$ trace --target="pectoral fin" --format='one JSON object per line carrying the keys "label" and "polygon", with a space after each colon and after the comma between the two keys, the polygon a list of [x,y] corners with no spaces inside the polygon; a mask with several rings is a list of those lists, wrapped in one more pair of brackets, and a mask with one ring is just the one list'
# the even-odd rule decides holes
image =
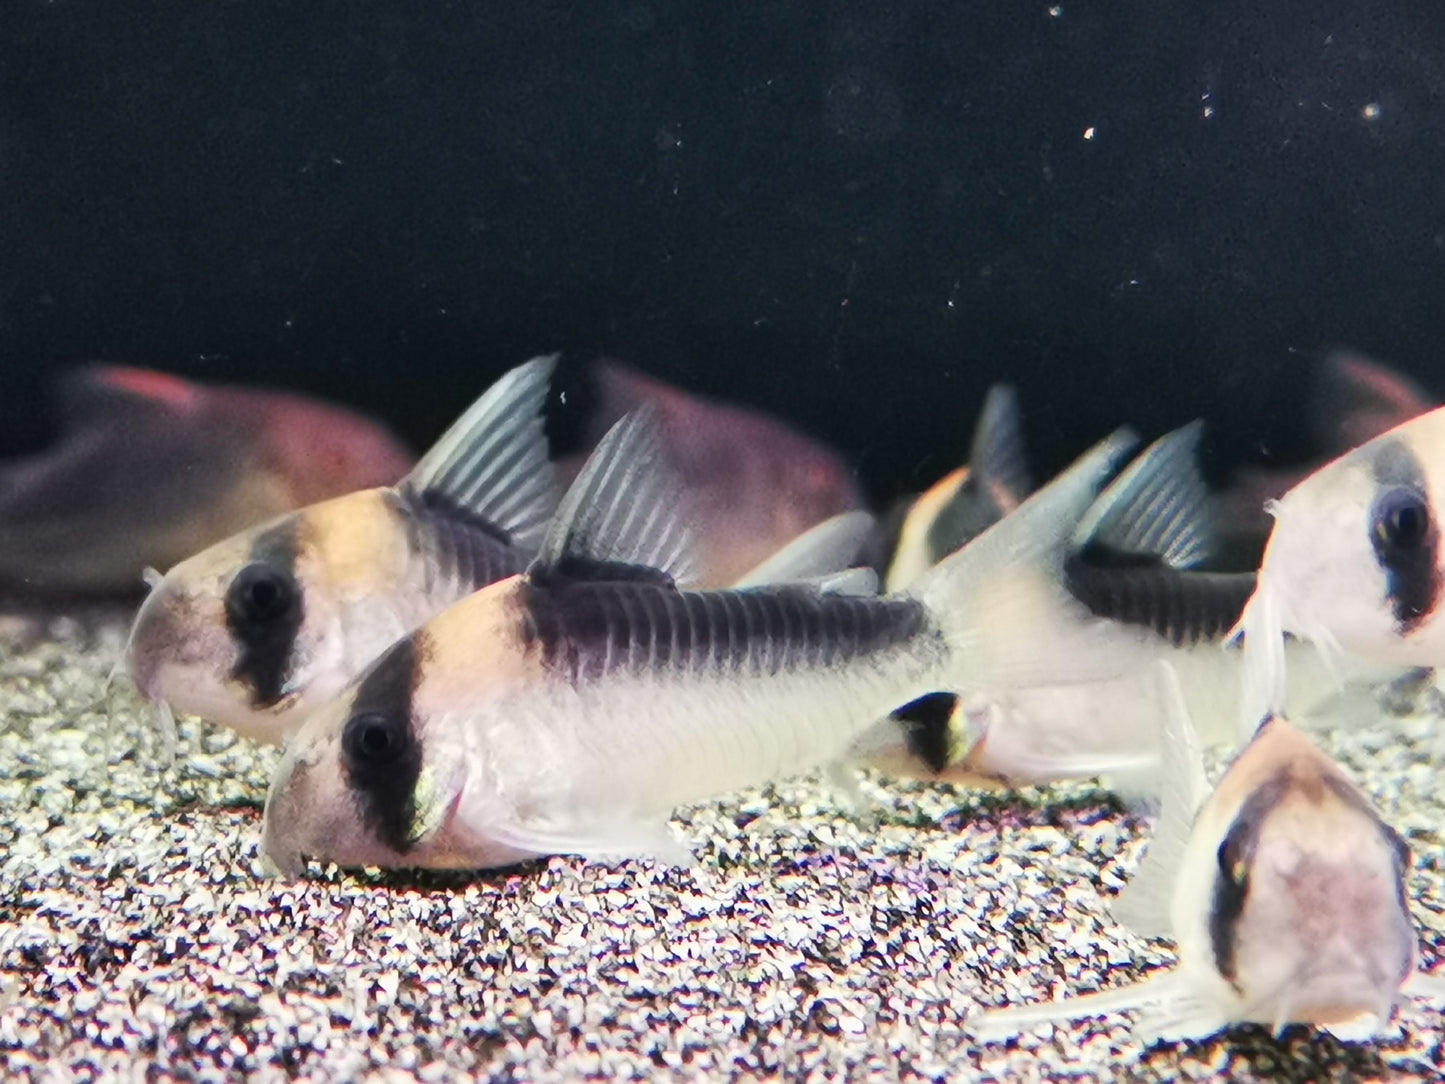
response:
{"label": "pectoral fin", "polygon": [[1004,1040],[1042,1023],[1061,1023],[1088,1016],[1103,1015],[1136,1008],[1153,1003],[1161,1003],[1164,1015],[1155,1013],[1153,1019],[1186,1020],[1194,1010],[1186,981],[1178,970],[1170,970],[1122,987],[1042,1003],[985,1012],[972,1027],[975,1037],[988,1042]]}
{"label": "pectoral fin", "polygon": [[695,858],[687,845],[666,822],[618,820],[582,825],[564,823],[544,825],[517,822],[490,826],[487,833],[496,843],[538,856],[572,854],[591,860],[610,861],[629,859],[647,859],[662,865],[685,866],[695,865]]}

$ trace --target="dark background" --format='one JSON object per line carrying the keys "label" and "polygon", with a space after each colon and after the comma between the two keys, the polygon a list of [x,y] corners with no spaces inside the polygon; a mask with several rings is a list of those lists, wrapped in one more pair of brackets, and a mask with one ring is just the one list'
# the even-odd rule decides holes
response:
{"label": "dark background", "polygon": [[54,427],[45,389],[59,368],[94,358],[149,365],[203,378],[291,384],[383,415],[420,448],[503,368],[546,349],[604,350],[685,386],[776,410],[847,451],[875,496],[927,482],[962,457],[983,388],[1003,377],[1021,386],[1037,466],[1049,470],[1124,419],[1153,432],[1203,413],[1222,448],[1252,458],[1302,455],[1296,406],[1312,355],[1345,344],[1392,362],[1445,392],[1437,345],[1445,328],[1445,20],[1434,3],[1108,0],[1097,4],[967,0],[944,3],[473,3],[10,0],[0,23],[0,452],[37,447]]}

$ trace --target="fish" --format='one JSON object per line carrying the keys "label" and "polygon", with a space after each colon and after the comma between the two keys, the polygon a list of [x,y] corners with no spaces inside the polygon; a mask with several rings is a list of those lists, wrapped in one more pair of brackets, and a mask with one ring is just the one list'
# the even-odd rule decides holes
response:
{"label": "fish", "polygon": [[1445,580],[1440,524],[1445,498],[1445,408],[1436,408],[1384,433],[1322,467],[1268,507],[1274,521],[1259,572],[1257,585],[1233,633],[1243,644],[1246,661],[1246,713],[1240,723],[1279,708],[1294,683],[1286,671],[1285,636],[1310,642],[1334,666],[1352,658],[1407,667],[1437,668],[1445,662],[1445,622],[1440,604]]}
{"label": "fish", "polygon": [[62,428],[58,443],[47,451],[0,465],[0,583],[28,592],[109,595],[139,594],[146,567],[167,567],[244,528],[308,504],[363,488],[395,483],[411,468],[413,456],[385,427],[351,411],[293,393],[191,382],[162,372],[118,365],[92,365],[69,373],[58,386]]}
{"label": "fish", "polygon": [[1235,469],[1226,487],[1211,497],[1216,528],[1216,550],[1222,565],[1257,568],[1273,522],[1264,508],[1330,461],[1398,425],[1430,410],[1439,403],[1420,384],[1382,363],[1352,350],[1334,350],[1321,357],[1305,380],[1306,388],[1300,409],[1313,457],[1303,464],[1276,466],[1241,465]]}
{"label": "fish", "polygon": [[885,579],[885,587],[893,592],[907,587],[940,561],[1007,514],[1015,510],[1032,489],[1024,447],[1016,390],[1006,385],[996,385],[989,390],[976,427],[967,465],[955,468],[909,504],[900,526]]}
{"label": "fish", "polygon": [[1167,706],[1161,813],[1145,859],[1112,908],[1115,919],[1141,937],[1173,939],[1179,953],[1176,966],[1120,988],[983,1013],[972,1030],[978,1038],[995,1042],[1041,1024],[1140,1008],[1133,1038],[1144,1044],[1204,1038],[1241,1023],[1263,1024],[1277,1035],[1290,1024],[1310,1025],[1346,1041],[1365,1041],[1383,1032],[1404,998],[1445,998],[1445,978],[1417,970],[1417,936],[1407,904],[1408,844],[1383,818],[1347,773],[1284,716],[1269,715],[1210,792],[1182,689],[1167,662],[1156,671]]}
{"label": "fish", "polygon": [[[1240,653],[1226,648],[1226,638],[1255,586],[1254,574],[1201,571],[1214,547],[1210,495],[1197,463],[1202,424],[1196,422],[1160,437],[1114,478],[1078,521],[1059,567],[1033,566],[1030,576],[1051,577],[1064,589],[1050,594],[1040,582],[1039,597],[1054,600],[1047,608],[999,614],[1022,637],[1028,627],[1057,629],[1065,637],[1106,636],[1118,667],[1106,678],[1000,690],[973,686],[955,694],[934,694],[894,711],[906,739],[875,749],[868,764],[890,775],[996,788],[1100,777],[1131,804],[1153,796],[1163,740],[1155,663],[1166,659],[1175,669],[1192,712],[1208,742],[1235,742],[1243,673]],[[1290,645],[1290,656],[1303,675],[1291,706],[1317,727],[1340,722],[1347,712],[1384,712],[1371,700],[1375,690],[1397,674],[1395,669],[1365,666],[1331,670],[1301,645]],[[922,739],[941,736],[948,740],[928,747]]]}
{"label": "fish", "polygon": [[312,708],[332,699],[385,648],[462,596],[523,569],[534,555],[561,493],[551,464],[543,414],[556,355],[538,357],[509,371],[477,400],[398,484],[361,489],[258,524],[181,561],[157,579],[134,619],[125,651],[125,667],[142,697],[159,705],[163,727],[172,710],[197,715],[259,742],[283,743]]}
{"label": "fish", "polygon": [[[687,522],[691,525],[699,587],[724,587],[734,584],[751,569],[807,529],[835,515],[864,508],[852,471],[834,451],[768,414],[710,400],[679,390],[616,361],[600,360],[590,368],[595,404],[583,427],[583,443],[590,448],[628,411],[651,403],[661,421],[660,457],[682,483],[679,495]],[[564,481],[570,481],[581,468],[583,459],[573,458],[558,464]]]}
{"label": "fish", "polygon": [[1062,659],[1050,652],[1048,632],[1007,641],[989,631],[999,612],[1018,601],[995,574],[1001,566],[1051,561],[1132,440],[1126,432],[1107,438],[1005,520],[944,561],[906,592],[883,596],[795,584],[717,590],[696,588],[696,565],[656,413],[642,406],[612,428],[566,493],[536,557],[525,572],[467,597],[388,649],[344,694],[311,715],[285,750],[267,793],[263,849],[280,874],[294,879],[312,858],[348,866],[485,869],[551,854],[687,862],[689,849],[667,827],[674,808],[779,777],[853,762],[896,705],[968,678],[997,687],[1085,675],[1101,658]]}

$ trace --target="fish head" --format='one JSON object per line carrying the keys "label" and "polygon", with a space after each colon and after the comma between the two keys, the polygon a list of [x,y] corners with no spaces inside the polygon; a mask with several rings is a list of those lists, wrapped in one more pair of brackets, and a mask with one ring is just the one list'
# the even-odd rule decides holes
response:
{"label": "fish head", "polygon": [[1280,1028],[1294,1022],[1332,1028],[1384,1027],[1414,966],[1415,940],[1403,889],[1410,856],[1402,838],[1382,822],[1360,792],[1337,769],[1318,771],[1307,765],[1303,771],[1284,771],[1269,778],[1245,800],[1218,847],[1209,915],[1209,938],[1216,970],[1239,996],[1242,1018]]}
{"label": "fish head", "polygon": [[[357,656],[368,659],[403,631],[376,620],[369,654],[356,648],[358,622],[351,613],[355,595],[381,596],[377,585],[387,565],[384,532],[367,529],[367,511],[379,491],[366,491],[281,517],[222,541],[173,567],[153,585],[134,622],[127,646],[127,666],[139,691],[148,700],[225,725],[252,739],[280,743],[299,724],[309,707],[337,694],[360,667]],[[341,551],[334,540],[345,537],[351,550],[367,549],[367,554]]]}
{"label": "fish head", "polygon": [[[526,855],[485,839],[486,823],[474,824],[490,772],[485,723],[514,680],[534,678],[534,660],[526,653],[512,603],[518,576],[462,600],[419,630],[389,646],[343,693],[313,711],[289,743],[271,784],[265,808],[264,852],[284,876],[299,877],[309,858],[349,867],[478,868],[506,864]],[[471,792],[463,809],[464,790]]]}
{"label": "fish head", "polygon": [[1445,648],[1445,623],[1436,618],[1443,584],[1439,518],[1445,507],[1445,481],[1431,466],[1445,450],[1445,411],[1436,411],[1411,421],[1321,468],[1271,506],[1275,522],[1264,556],[1252,609],[1268,596],[1283,632],[1369,659],[1404,665],[1434,665]]}
{"label": "fish head", "polygon": [[289,744],[267,794],[264,825],[264,853],[285,877],[297,878],[311,856],[347,866],[421,866],[453,812],[460,789],[453,773],[440,773],[424,727],[413,710],[411,694],[418,663],[417,639],[405,638],[386,651],[355,685],[314,712]]}

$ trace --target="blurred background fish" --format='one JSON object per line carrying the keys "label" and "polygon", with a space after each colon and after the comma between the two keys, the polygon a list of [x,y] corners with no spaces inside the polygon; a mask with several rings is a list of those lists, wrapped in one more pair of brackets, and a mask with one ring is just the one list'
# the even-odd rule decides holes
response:
{"label": "blurred background fish", "polygon": [[1335,350],[1321,358],[1299,398],[1304,427],[1312,457],[1301,463],[1271,467],[1244,464],[1234,471],[1227,486],[1215,496],[1216,549],[1220,559],[1234,569],[1257,569],[1272,523],[1264,504],[1281,496],[1320,466],[1431,408],[1438,402],[1423,386],[1394,369],[1352,350]]}
{"label": "blurred background fish", "polygon": [[293,393],[197,383],[147,369],[93,364],[70,373],[58,386],[62,425],[59,441],[46,452],[0,465],[0,580],[9,586],[41,592],[140,593],[145,567],[167,568],[211,544],[257,522],[333,496],[397,481],[410,468],[412,456],[384,426],[346,409]]}

